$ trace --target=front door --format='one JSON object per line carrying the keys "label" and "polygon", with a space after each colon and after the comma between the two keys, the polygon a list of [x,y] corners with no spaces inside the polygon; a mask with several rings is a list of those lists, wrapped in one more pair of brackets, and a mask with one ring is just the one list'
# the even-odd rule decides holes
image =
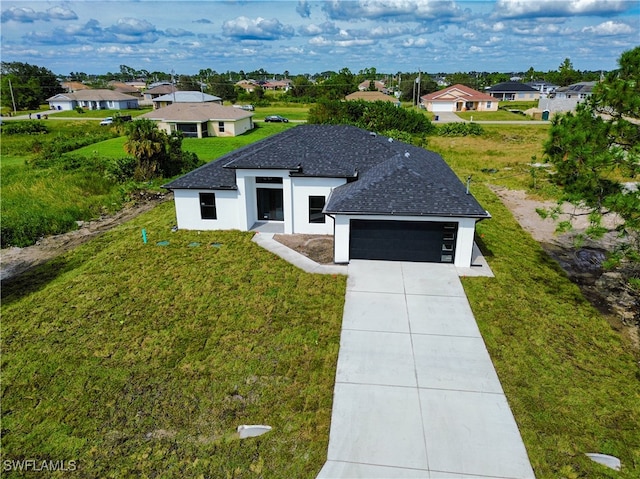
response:
{"label": "front door", "polygon": [[283,189],[263,188],[257,188],[257,197],[258,221],[272,220],[277,221],[284,221],[283,198]]}

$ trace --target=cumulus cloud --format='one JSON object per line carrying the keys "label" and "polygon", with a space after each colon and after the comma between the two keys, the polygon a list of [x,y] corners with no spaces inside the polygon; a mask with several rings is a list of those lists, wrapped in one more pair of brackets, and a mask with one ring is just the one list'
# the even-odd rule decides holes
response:
{"label": "cumulus cloud", "polygon": [[323,10],[331,19],[338,20],[372,19],[386,21],[408,21],[443,20],[463,16],[464,11],[452,0],[332,0],[323,3]]}
{"label": "cumulus cloud", "polygon": [[310,18],[311,12],[311,8],[309,3],[305,0],[299,0],[296,7],[296,12],[303,18]]}
{"label": "cumulus cloud", "polygon": [[0,21],[3,23],[10,21],[21,23],[32,23],[36,21],[49,21],[53,19],[60,20],[75,20],[78,18],[75,12],[67,8],[60,6],[50,8],[46,11],[36,11],[29,7],[11,7],[3,11],[0,16]]}
{"label": "cumulus cloud", "polygon": [[306,36],[315,36],[325,34],[336,34],[339,32],[339,28],[332,22],[325,22],[321,24],[307,24],[300,27],[298,31],[301,35]]}
{"label": "cumulus cloud", "polygon": [[266,19],[259,17],[252,19],[242,16],[235,19],[224,22],[222,26],[223,33],[227,36],[242,39],[272,40],[291,37],[295,34],[293,27],[281,23],[276,19]]}
{"label": "cumulus cloud", "polygon": [[56,7],[53,7],[47,10],[47,13],[50,19],[65,20],[77,20],[78,18],[77,14],[73,11],[67,8],[60,6]]}
{"label": "cumulus cloud", "polygon": [[134,36],[146,34],[150,32],[155,32],[155,27],[147,21],[143,19],[142,20],[134,18],[127,17],[125,18],[120,18],[114,26],[110,27],[111,31],[117,34],[130,35]]}
{"label": "cumulus cloud", "polygon": [[625,11],[631,7],[630,2],[621,0],[537,0],[533,1],[527,0],[497,0],[494,9],[493,16],[499,18],[523,18],[556,17],[572,16],[603,15],[621,13]]}
{"label": "cumulus cloud", "polygon": [[597,25],[585,27],[581,30],[583,33],[587,33],[596,35],[601,36],[607,36],[624,35],[634,33],[634,29],[629,25],[625,23],[619,22],[610,21],[606,21]]}

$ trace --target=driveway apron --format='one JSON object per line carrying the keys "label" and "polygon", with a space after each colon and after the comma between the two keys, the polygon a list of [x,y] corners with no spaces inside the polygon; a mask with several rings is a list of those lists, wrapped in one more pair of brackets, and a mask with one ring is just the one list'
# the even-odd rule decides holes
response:
{"label": "driveway apron", "polygon": [[440,264],[354,260],[348,265],[348,281],[337,370],[327,462],[317,477],[321,479],[336,478],[508,478],[531,479],[534,475],[522,439],[465,295],[455,267]]}

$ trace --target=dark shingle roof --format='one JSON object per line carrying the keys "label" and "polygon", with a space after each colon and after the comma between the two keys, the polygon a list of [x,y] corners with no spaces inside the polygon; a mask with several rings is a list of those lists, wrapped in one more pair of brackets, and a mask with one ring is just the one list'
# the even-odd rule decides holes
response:
{"label": "dark shingle roof", "polygon": [[346,125],[301,125],[230,153],[163,186],[169,189],[224,189],[235,188],[235,169],[288,169],[292,176],[347,178],[350,182],[333,190],[325,208],[327,213],[339,213],[460,216],[487,217],[487,213],[470,194],[466,194],[466,188],[440,156],[435,153]]}
{"label": "dark shingle roof", "polygon": [[415,215],[460,216],[484,217],[488,215],[472,195],[466,193],[466,188],[438,154],[406,145],[406,150],[367,170],[359,180],[336,188],[331,195],[324,211],[328,213]]}
{"label": "dark shingle roof", "polygon": [[489,92],[538,92],[538,90],[524,83],[513,81],[496,84],[492,86],[485,91]]}

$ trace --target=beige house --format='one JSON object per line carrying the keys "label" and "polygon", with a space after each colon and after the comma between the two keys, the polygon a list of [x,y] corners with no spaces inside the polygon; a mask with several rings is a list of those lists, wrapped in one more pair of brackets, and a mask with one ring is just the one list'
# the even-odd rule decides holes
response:
{"label": "beige house", "polygon": [[498,111],[498,100],[488,94],[482,93],[464,85],[457,84],[421,97],[421,102],[427,110],[435,113],[442,112],[483,111]]}
{"label": "beige house", "polygon": [[195,137],[199,138],[210,137],[223,137],[238,136],[254,128],[253,113],[242,109],[223,106],[217,103],[207,102],[201,103],[175,103],[139,116],[138,118],[146,118],[157,122],[159,128],[169,133],[176,131],[182,132],[185,137]]}

